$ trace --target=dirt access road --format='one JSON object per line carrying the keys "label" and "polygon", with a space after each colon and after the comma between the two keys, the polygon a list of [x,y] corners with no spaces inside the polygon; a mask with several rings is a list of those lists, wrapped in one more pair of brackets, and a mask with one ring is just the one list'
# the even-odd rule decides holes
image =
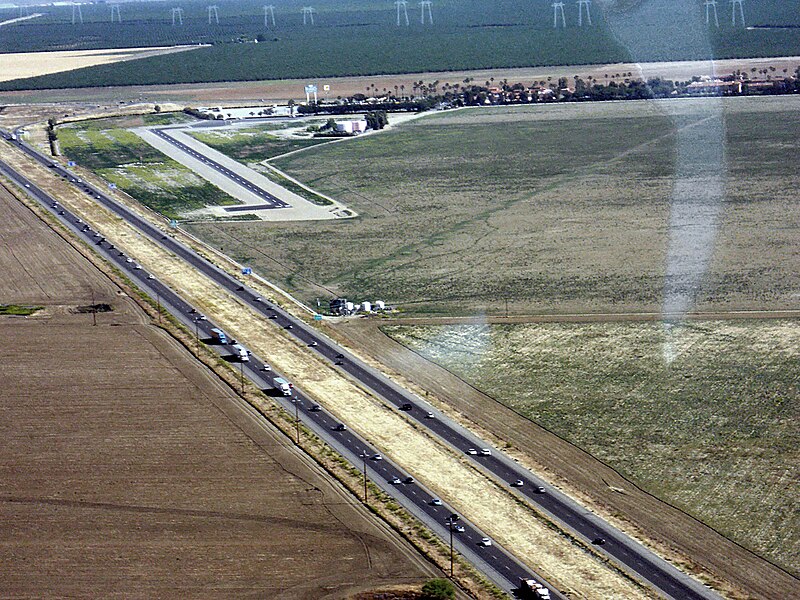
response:
{"label": "dirt access road", "polygon": [[[41,305],[45,309],[30,317],[0,317],[5,350],[0,358],[3,386],[0,396],[0,558],[0,597],[221,597],[340,598],[368,590],[417,586],[437,571],[364,510],[356,500],[289,444],[283,435],[251,418],[237,403],[235,394],[172,338],[153,325],[132,299],[0,186],[0,208],[4,216],[0,231],[0,303]],[[96,314],[97,326],[92,325],[92,314],[75,310],[92,302],[108,304],[113,310]]]}
{"label": "dirt access road", "polygon": [[[732,598],[757,598],[768,599],[796,597],[800,584],[793,576],[729,540],[704,524],[639,489],[605,464],[486,395],[444,369],[427,360],[385,335],[379,328],[393,320],[357,319],[328,326],[330,336],[339,339],[363,359],[391,374],[395,379],[433,403],[500,447],[508,447],[507,451],[517,459],[633,536],[643,541],[676,564],[715,582],[718,589]],[[412,321],[443,324],[445,320],[430,319],[401,319],[394,322],[410,325]],[[586,315],[587,320],[612,319],[609,315]],[[558,320],[559,316],[544,316],[542,320]],[[535,318],[525,316],[526,322],[535,322]],[[571,315],[565,320],[572,321],[578,315]]]}

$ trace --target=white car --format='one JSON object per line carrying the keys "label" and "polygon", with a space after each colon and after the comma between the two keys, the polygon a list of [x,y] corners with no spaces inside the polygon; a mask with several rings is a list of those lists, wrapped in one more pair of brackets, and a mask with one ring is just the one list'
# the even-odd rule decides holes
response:
{"label": "white car", "polygon": [[492,454],[490,449],[486,448],[482,448],[479,453],[483,456],[489,456]]}
{"label": "white car", "polygon": [[465,527],[461,525],[456,525],[453,527],[454,531],[461,533],[465,532]]}
{"label": "white car", "polygon": [[478,453],[478,451],[477,450],[473,448],[469,448],[466,453],[469,455],[477,455]]}
{"label": "white car", "polygon": [[512,488],[513,487],[522,487],[524,484],[523,480],[519,479],[516,480],[510,484]]}
{"label": "white car", "polygon": [[487,537],[483,537],[479,543],[479,545],[486,547],[489,547],[493,545],[491,539]]}
{"label": "white car", "polygon": [[383,460],[383,458],[381,454],[374,454],[371,458],[371,460],[378,461]]}
{"label": "white car", "polygon": [[271,371],[271,366],[266,364],[262,367],[262,371]]}
{"label": "white car", "polygon": [[430,502],[430,505],[435,506],[442,506],[442,502],[441,499],[437,498],[433,498]]}
{"label": "white car", "polygon": [[390,483],[394,485],[398,485],[402,483],[402,481],[397,477],[393,477],[390,482]]}
{"label": "white car", "polygon": [[435,417],[433,412],[427,412],[425,418],[429,419],[433,419]]}

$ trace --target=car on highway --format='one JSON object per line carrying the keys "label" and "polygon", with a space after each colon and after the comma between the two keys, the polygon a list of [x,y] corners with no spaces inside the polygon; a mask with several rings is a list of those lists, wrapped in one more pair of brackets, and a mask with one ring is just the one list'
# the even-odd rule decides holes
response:
{"label": "car on highway", "polygon": [[431,419],[435,418],[435,416],[433,412],[427,412],[424,418]]}
{"label": "car on highway", "polygon": [[394,485],[398,485],[402,483],[401,479],[398,477],[393,477],[390,481],[390,483]]}
{"label": "car on highway", "polygon": [[478,455],[478,451],[474,448],[469,448],[466,452],[466,454],[471,455]]}
{"label": "car on highway", "polygon": [[261,370],[266,372],[271,371],[271,366],[267,364],[264,364]]}
{"label": "car on highway", "polygon": [[438,498],[432,498],[429,503],[430,505],[435,506],[442,506],[442,500]]}
{"label": "car on highway", "polygon": [[408,484],[412,484],[415,482],[413,477],[409,476],[407,476],[403,481],[403,483]]}
{"label": "car on highway", "polygon": [[264,300],[259,296],[255,297],[253,299],[254,302],[261,302]]}
{"label": "car on highway", "polygon": [[487,537],[483,537],[479,543],[479,545],[483,546],[484,547],[489,547],[493,545],[493,543],[491,539]]}
{"label": "car on highway", "polygon": [[309,345],[310,347],[314,347],[318,346],[318,342],[316,341],[312,341]]}
{"label": "car on highway", "polygon": [[334,427],[335,432],[336,431],[346,431],[347,429],[346,425],[342,423],[338,424]]}
{"label": "car on highway", "polygon": [[544,486],[536,486],[535,491],[535,492],[539,494],[546,493],[546,490]]}
{"label": "car on highway", "polygon": [[127,259],[126,257],[126,263],[132,263],[134,262],[132,258],[128,257]]}
{"label": "car on highway", "polygon": [[148,280],[154,280],[155,278],[156,277],[152,274],[149,274],[147,277]]}
{"label": "car on highway", "polygon": [[383,458],[381,454],[374,454],[371,458],[371,460],[378,461],[383,460]]}
{"label": "car on highway", "polygon": [[310,408],[309,410],[312,412],[319,412],[322,410],[320,405],[318,404],[313,404]]}
{"label": "car on highway", "polygon": [[404,411],[409,411],[413,409],[413,405],[410,403],[405,403],[399,408]]}
{"label": "car on highway", "polygon": [[461,525],[454,525],[453,528],[454,531],[457,532],[461,533],[465,532],[465,527]]}
{"label": "car on highway", "polygon": [[480,454],[483,456],[491,456],[491,450],[487,448],[483,448],[480,450]]}
{"label": "car on highway", "polygon": [[605,538],[599,537],[592,539],[592,544],[595,545],[604,545],[606,542]]}
{"label": "car on highway", "polygon": [[518,479],[516,480],[509,485],[512,487],[521,487],[524,485],[524,481],[520,479]]}

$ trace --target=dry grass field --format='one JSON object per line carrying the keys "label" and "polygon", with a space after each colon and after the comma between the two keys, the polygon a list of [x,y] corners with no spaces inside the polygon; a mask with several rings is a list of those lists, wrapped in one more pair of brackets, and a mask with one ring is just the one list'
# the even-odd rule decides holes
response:
{"label": "dry grass field", "polygon": [[[0,399],[0,549],[0,597],[208,597],[340,598],[370,589],[418,584],[433,573],[430,566],[375,520],[271,428],[258,424],[237,406],[233,393],[162,331],[147,324],[144,314],[121,291],[0,187],[0,204],[4,217],[0,231],[1,303],[35,303],[46,308],[30,317],[0,317],[6,349],[0,359],[3,387]],[[90,303],[93,290],[95,302],[108,303],[114,310],[97,314],[97,326],[92,326],[92,316],[74,309]]]}
{"label": "dry grass field", "polygon": [[83,68],[98,65],[111,63],[188,50],[198,46],[182,46],[178,47],[130,48],[92,50],[76,50],[45,52],[4,54],[3,59],[0,63],[0,81],[9,81],[14,79],[31,77]]}
{"label": "dry grass field", "polygon": [[308,300],[337,293],[360,299],[380,299],[399,304],[403,311],[433,314],[502,314],[508,299],[510,313],[659,311],[662,305],[671,198],[677,180],[685,176],[675,155],[705,146],[703,123],[725,121],[725,164],[690,165],[697,186],[708,176],[723,174],[725,185],[709,267],[698,295],[698,309],[792,308],[797,302],[798,274],[792,252],[798,229],[798,212],[793,209],[800,150],[793,142],[800,134],[800,97],[577,104],[467,110],[428,115],[380,135],[309,149],[272,162],[297,179],[353,207],[362,217],[347,223],[313,224],[212,224],[192,226],[192,231]]}
{"label": "dry grass field", "polygon": [[400,325],[383,328],[390,336],[491,395],[495,399],[615,468],[632,482],[703,521],[730,538],[794,573],[800,560],[800,494],[796,485],[800,472],[800,442],[796,425],[800,416],[799,322],[770,320],[765,321],[697,321],[668,331],[659,323],[536,324],[505,326],[407,327]]}

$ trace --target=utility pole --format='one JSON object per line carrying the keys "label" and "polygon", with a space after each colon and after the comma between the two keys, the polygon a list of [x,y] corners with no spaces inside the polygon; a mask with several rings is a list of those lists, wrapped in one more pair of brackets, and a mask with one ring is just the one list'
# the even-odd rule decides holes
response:
{"label": "utility pole", "polygon": [[95,296],[93,288],[91,288],[91,299],[92,305],[91,310],[93,318],[93,326],[97,325],[96,317],[96,313],[97,309],[95,301]]}
{"label": "utility pole", "polygon": [[452,579],[454,575],[454,558],[453,535],[453,531],[456,524],[460,519],[459,515],[455,514],[451,514],[451,516],[444,522],[448,525],[450,536],[450,578]]}
{"label": "utility pole", "polygon": [[366,450],[360,455],[363,462],[363,471],[364,493],[364,503],[368,505],[368,492],[367,481],[368,483],[367,474],[367,461],[368,455]]}
{"label": "utility pole", "polygon": [[298,398],[294,395],[293,401],[295,408],[295,414],[296,436],[296,444],[300,447],[300,430],[299,407],[299,402]]}

